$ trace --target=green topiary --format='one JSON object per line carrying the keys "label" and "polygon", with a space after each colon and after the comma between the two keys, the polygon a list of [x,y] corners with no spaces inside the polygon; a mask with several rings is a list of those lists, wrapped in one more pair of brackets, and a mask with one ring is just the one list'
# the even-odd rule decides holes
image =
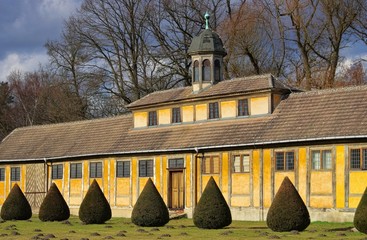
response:
{"label": "green topiary", "polygon": [[8,196],[4,202],[2,206],[0,215],[3,220],[26,220],[32,217],[32,210],[30,205],[28,201],[19,187],[16,183],[11,190]]}
{"label": "green topiary", "polygon": [[276,194],[267,214],[267,225],[272,231],[282,232],[294,230],[302,231],[308,227],[310,223],[310,218],[309,213],[302,199],[298,193],[294,186],[287,176],[285,177],[277,193]]}
{"label": "green topiary", "polygon": [[143,190],[140,195],[135,204],[132,212],[131,221],[135,224],[139,226],[148,227],[155,227],[162,226],[169,222],[169,214],[168,209],[162,198],[160,194],[156,188],[152,180],[149,178]]}
{"label": "green topiary", "polygon": [[207,184],[197,205],[194,211],[193,218],[194,223],[197,227],[201,228],[212,229],[217,229],[222,228],[231,224],[232,220],[231,213],[228,205],[216,183],[213,177],[211,177]]}
{"label": "green topiary", "polygon": [[52,184],[40,207],[39,214],[39,219],[42,221],[60,221],[67,220],[70,216],[70,211],[68,206],[66,202],[60,192],[55,183],[52,183]]}
{"label": "green topiary", "polygon": [[87,224],[101,224],[110,219],[111,217],[111,209],[109,204],[98,184],[96,180],[94,179],[87,192],[80,206],[79,213],[79,219],[83,222]]}
{"label": "green topiary", "polygon": [[354,225],[357,230],[366,234],[367,234],[367,192],[367,188],[366,188],[358,205],[354,216]]}

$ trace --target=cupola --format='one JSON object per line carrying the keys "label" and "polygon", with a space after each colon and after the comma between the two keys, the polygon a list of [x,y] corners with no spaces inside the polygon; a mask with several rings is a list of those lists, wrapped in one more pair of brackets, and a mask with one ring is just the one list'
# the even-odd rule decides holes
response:
{"label": "cupola", "polygon": [[206,29],[198,36],[194,37],[187,53],[191,56],[192,64],[192,80],[193,92],[197,92],[223,80],[223,57],[227,54],[223,46],[223,43],[221,39],[218,34],[213,31],[209,28],[209,20],[210,16],[207,12],[204,17],[206,21]]}

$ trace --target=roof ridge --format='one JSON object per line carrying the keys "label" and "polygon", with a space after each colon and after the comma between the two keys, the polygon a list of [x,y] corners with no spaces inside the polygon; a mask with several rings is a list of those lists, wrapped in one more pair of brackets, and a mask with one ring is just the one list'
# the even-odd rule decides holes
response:
{"label": "roof ridge", "polygon": [[97,122],[115,119],[118,118],[126,118],[133,115],[132,114],[131,112],[127,112],[120,115],[108,117],[100,118],[88,119],[72,121],[56,123],[52,123],[42,124],[27,126],[19,127],[15,129],[10,133],[12,133],[17,130],[27,129],[32,128],[32,129],[37,128],[45,128],[51,126],[71,125],[72,125],[84,123]]}
{"label": "roof ridge", "polygon": [[298,97],[310,95],[317,95],[333,93],[344,92],[348,92],[357,90],[367,90],[367,85],[360,85],[358,86],[339,87],[337,88],[320,89],[310,90],[311,91],[298,92],[294,94],[291,94],[290,97]]}
{"label": "roof ridge", "polygon": [[238,81],[249,80],[253,80],[265,78],[274,78],[274,76],[272,74],[268,73],[267,74],[255,75],[241,77],[237,77],[232,79],[227,79],[220,82],[219,83],[227,82],[232,81]]}

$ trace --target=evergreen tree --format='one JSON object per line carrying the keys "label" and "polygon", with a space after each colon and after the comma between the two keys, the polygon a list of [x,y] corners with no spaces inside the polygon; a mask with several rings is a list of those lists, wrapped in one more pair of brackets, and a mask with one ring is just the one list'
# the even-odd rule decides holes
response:
{"label": "evergreen tree", "polygon": [[70,211],[68,206],[66,202],[60,192],[56,184],[52,182],[52,184],[40,207],[39,214],[39,219],[42,221],[60,221],[67,220],[70,216]]}
{"label": "evergreen tree", "polygon": [[149,178],[134,207],[132,213],[131,219],[133,223],[139,226],[148,227],[155,227],[162,226],[169,222],[169,213],[167,207],[162,198],[160,194],[156,188],[152,180]]}
{"label": "evergreen tree", "polygon": [[18,184],[15,184],[11,190],[8,196],[4,202],[1,208],[1,212],[0,215],[3,220],[26,220],[32,217],[32,210],[30,205],[28,201],[24,195]]}
{"label": "evergreen tree", "polygon": [[94,179],[87,192],[80,206],[79,213],[79,219],[83,222],[87,224],[101,224],[110,219],[111,217],[111,209],[109,204],[98,184],[96,180]]}
{"label": "evergreen tree", "polygon": [[274,231],[281,232],[289,231],[294,230],[302,231],[308,227],[310,223],[310,218],[308,210],[298,192],[288,177],[285,177],[277,193],[276,194],[267,214],[267,223],[268,227]]}
{"label": "evergreen tree", "polygon": [[231,213],[228,205],[215,181],[213,177],[211,177],[207,184],[197,205],[194,211],[193,218],[194,223],[197,227],[201,228],[212,229],[217,229],[222,228],[231,224],[232,220]]}
{"label": "evergreen tree", "polygon": [[367,188],[366,188],[358,205],[354,216],[354,225],[357,230],[366,234],[367,234]]}

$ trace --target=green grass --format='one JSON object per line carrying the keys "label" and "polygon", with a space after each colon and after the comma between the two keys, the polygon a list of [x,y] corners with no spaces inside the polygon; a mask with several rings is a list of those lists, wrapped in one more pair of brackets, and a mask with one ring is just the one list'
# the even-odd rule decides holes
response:
{"label": "green grass", "polygon": [[[187,219],[171,220],[166,226],[157,228],[148,227],[144,228],[136,226],[130,222],[130,219],[120,218],[114,218],[104,224],[98,225],[83,225],[77,217],[73,216],[69,219],[70,224],[65,224],[61,222],[41,222],[37,217],[33,217],[30,221],[7,221],[0,224],[0,239],[37,239],[35,236],[42,234],[38,239],[48,239],[44,237],[50,233],[57,237],[51,239],[77,239],[88,238],[89,240],[100,239],[172,239],[176,240],[203,239],[275,239],[278,237],[284,239],[367,239],[367,235],[357,232],[353,232],[349,229],[353,227],[353,223],[337,223],[315,222],[310,225],[306,230],[297,234],[286,232],[285,233],[273,232],[267,228],[265,222],[233,221],[231,225],[223,229],[213,230],[200,229],[195,227],[191,219]],[[116,235],[119,233],[124,233],[125,237]],[[13,235],[15,231],[21,235]],[[97,232],[100,236],[92,236]]]}

